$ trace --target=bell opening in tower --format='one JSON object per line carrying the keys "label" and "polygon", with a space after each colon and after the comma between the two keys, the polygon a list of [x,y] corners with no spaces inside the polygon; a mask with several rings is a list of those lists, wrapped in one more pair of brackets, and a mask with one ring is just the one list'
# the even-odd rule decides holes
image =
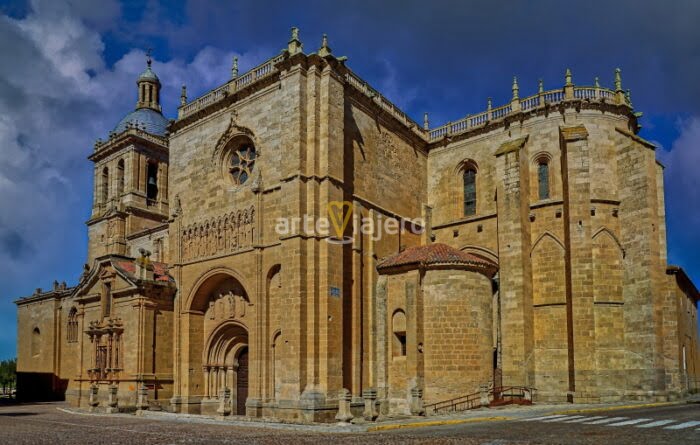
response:
{"label": "bell opening in tower", "polygon": [[147,205],[153,205],[156,203],[158,196],[158,187],[157,183],[158,169],[158,164],[154,162],[149,162],[147,169]]}

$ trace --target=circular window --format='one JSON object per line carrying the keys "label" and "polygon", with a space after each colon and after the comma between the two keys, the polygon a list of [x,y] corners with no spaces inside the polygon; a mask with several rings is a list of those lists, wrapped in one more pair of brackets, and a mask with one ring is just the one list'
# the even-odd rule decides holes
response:
{"label": "circular window", "polygon": [[239,185],[245,183],[252,174],[256,158],[256,151],[254,145],[247,143],[241,146],[236,150],[231,153],[229,167],[229,173],[234,184]]}

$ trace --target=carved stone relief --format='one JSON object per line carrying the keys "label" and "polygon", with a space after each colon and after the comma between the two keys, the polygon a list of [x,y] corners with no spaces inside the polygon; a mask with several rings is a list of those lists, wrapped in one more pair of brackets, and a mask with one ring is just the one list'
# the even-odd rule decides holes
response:
{"label": "carved stone relief", "polygon": [[183,260],[189,260],[208,257],[222,254],[235,252],[252,246],[255,234],[255,209],[252,205],[250,208],[233,212],[222,216],[187,226],[182,231]]}

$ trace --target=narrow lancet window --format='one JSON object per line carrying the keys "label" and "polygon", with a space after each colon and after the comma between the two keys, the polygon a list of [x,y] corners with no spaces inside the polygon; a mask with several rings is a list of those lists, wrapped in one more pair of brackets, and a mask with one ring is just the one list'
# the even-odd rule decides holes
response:
{"label": "narrow lancet window", "polygon": [[105,167],[102,172],[101,196],[101,205],[106,206],[109,196],[109,171],[107,167]]}
{"label": "narrow lancet window", "polygon": [[549,184],[549,165],[545,162],[540,162],[538,165],[538,174],[539,196],[539,200],[549,199],[550,195]]}
{"label": "narrow lancet window", "polygon": [[476,215],[476,171],[470,167],[469,169],[465,170],[463,174],[464,198],[463,202],[464,206],[464,215],[467,216]]}

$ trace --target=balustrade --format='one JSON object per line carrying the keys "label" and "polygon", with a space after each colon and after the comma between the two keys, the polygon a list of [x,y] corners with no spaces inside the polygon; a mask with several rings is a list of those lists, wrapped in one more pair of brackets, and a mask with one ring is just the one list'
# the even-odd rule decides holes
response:
{"label": "balustrade", "polygon": [[193,101],[180,107],[178,117],[182,118],[192,114],[201,109],[224,98],[230,93],[238,91],[257,81],[267,77],[273,74],[277,71],[275,65],[283,59],[283,55],[279,55],[254,68],[240,76],[213,90]]}
{"label": "balustrade", "polygon": [[[518,84],[514,83],[514,96],[511,103],[495,108],[491,108],[490,103],[487,111],[473,115],[469,115],[457,121],[432,129],[423,128],[413,120],[409,116],[353,72],[347,71],[345,75],[346,82],[362,94],[370,98],[380,107],[408,127],[421,138],[433,141],[451,135],[463,133],[473,128],[484,125],[491,121],[502,119],[516,111],[531,111],[544,106],[560,103],[566,100],[565,89],[573,87],[573,98],[580,100],[623,100],[626,105],[630,106],[629,99],[619,99],[615,91],[600,87],[596,77],[595,87],[588,86],[576,87],[568,83],[566,87],[544,92],[541,81],[538,94],[521,99],[517,97]],[[207,106],[223,99],[229,94],[240,90],[277,72],[275,65],[287,55],[281,54],[273,58],[222,85],[190,103],[182,105],[179,109],[179,118],[186,117]],[[620,84],[621,80],[616,78],[616,88]],[[567,82],[571,79],[570,72],[567,72]]]}
{"label": "balustrade", "polygon": [[[513,107],[511,103],[491,110],[470,116],[455,122],[452,122],[428,131],[428,141],[434,141],[449,135],[453,135],[465,132],[471,129],[485,124],[490,121],[502,119],[513,112]],[[565,92],[563,88],[558,90],[542,91],[535,95],[520,99],[513,99],[520,104],[520,111],[530,111],[543,106],[546,104],[551,105],[565,101]],[[615,92],[609,89],[595,86],[596,87],[574,87],[574,98],[582,100],[599,100],[603,99],[608,100],[615,98]],[[625,104],[629,105],[628,100]]]}

